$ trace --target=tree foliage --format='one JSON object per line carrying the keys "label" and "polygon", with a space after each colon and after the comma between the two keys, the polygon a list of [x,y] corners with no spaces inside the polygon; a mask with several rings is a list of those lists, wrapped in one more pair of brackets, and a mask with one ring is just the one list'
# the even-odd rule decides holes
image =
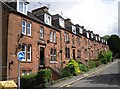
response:
{"label": "tree foliage", "polygon": [[113,53],[113,56],[117,58],[120,58],[120,40],[119,36],[115,35],[111,35],[108,40],[108,44],[110,49]]}
{"label": "tree foliage", "polygon": [[106,35],[102,37],[106,40],[107,40],[111,37],[108,35]]}

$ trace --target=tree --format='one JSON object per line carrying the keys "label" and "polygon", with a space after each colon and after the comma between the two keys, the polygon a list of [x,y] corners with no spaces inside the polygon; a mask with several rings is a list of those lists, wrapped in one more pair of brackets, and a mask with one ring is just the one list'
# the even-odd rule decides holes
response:
{"label": "tree", "polygon": [[106,35],[102,37],[106,40],[108,40],[110,36],[108,35]]}
{"label": "tree", "polygon": [[113,53],[113,56],[118,58],[119,57],[120,59],[120,40],[119,36],[115,35],[111,35],[108,40],[108,44],[110,49]]}

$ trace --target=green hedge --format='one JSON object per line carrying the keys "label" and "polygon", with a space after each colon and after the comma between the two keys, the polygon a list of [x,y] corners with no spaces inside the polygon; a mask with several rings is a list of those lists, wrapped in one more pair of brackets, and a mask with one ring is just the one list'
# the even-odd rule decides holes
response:
{"label": "green hedge", "polygon": [[34,87],[41,84],[43,88],[44,86],[45,88],[46,83],[51,81],[52,79],[52,73],[50,69],[42,69],[39,71],[37,72],[39,73],[27,75],[21,77],[21,89],[35,88]]}
{"label": "green hedge", "polygon": [[26,75],[21,77],[21,88],[24,89],[29,88],[33,88],[35,86],[36,78],[37,74],[29,74],[31,75]]}

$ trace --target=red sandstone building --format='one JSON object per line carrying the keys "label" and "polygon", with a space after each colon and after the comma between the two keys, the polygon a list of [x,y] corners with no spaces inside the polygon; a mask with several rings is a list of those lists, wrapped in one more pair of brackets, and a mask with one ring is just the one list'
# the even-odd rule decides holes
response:
{"label": "red sandstone building", "polygon": [[65,67],[66,64],[70,59],[79,60],[83,63],[85,63],[89,60],[95,59],[100,51],[108,50],[109,49],[105,40],[98,35],[89,30],[86,30],[84,27],[77,24],[73,24],[70,19],[65,19],[59,15],[58,14],[54,15],[50,14],[47,7],[46,6],[36,9],[31,12],[28,12],[27,10],[29,2],[17,0],[16,2],[6,2],[8,3],[2,2],[2,17],[4,18],[2,22],[3,27],[2,30],[2,42],[3,46],[2,46],[4,51],[2,51],[2,66],[6,66],[5,67],[1,69],[3,71],[1,76],[0,76],[2,79],[1,80],[18,78],[17,77],[18,73],[18,63],[17,54],[19,51],[23,51],[25,55],[25,58],[20,63],[20,67],[21,76],[24,75],[28,74],[35,73],[39,70],[47,67],[55,71],[52,73],[59,73],[62,68]]}

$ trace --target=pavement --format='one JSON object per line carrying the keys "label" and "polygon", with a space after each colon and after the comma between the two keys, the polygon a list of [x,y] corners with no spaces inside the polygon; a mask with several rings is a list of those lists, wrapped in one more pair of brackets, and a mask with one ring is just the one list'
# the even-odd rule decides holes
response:
{"label": "pavement", "polygon": [[66,87],[80,80],[93,75],[105,70],[106,69],[110,67],[112,65],[118,62],[118,61],[116,58],[114,61],[107,64],[103,64],[97,67],[92,69],[87,72],[84,73],[77,76],[74,76],[71,78],[58,82],[52,85],[50,85],[48,89],[50,88],[54,88],[57,87],[55,88],[59,89],[63,87]]}

